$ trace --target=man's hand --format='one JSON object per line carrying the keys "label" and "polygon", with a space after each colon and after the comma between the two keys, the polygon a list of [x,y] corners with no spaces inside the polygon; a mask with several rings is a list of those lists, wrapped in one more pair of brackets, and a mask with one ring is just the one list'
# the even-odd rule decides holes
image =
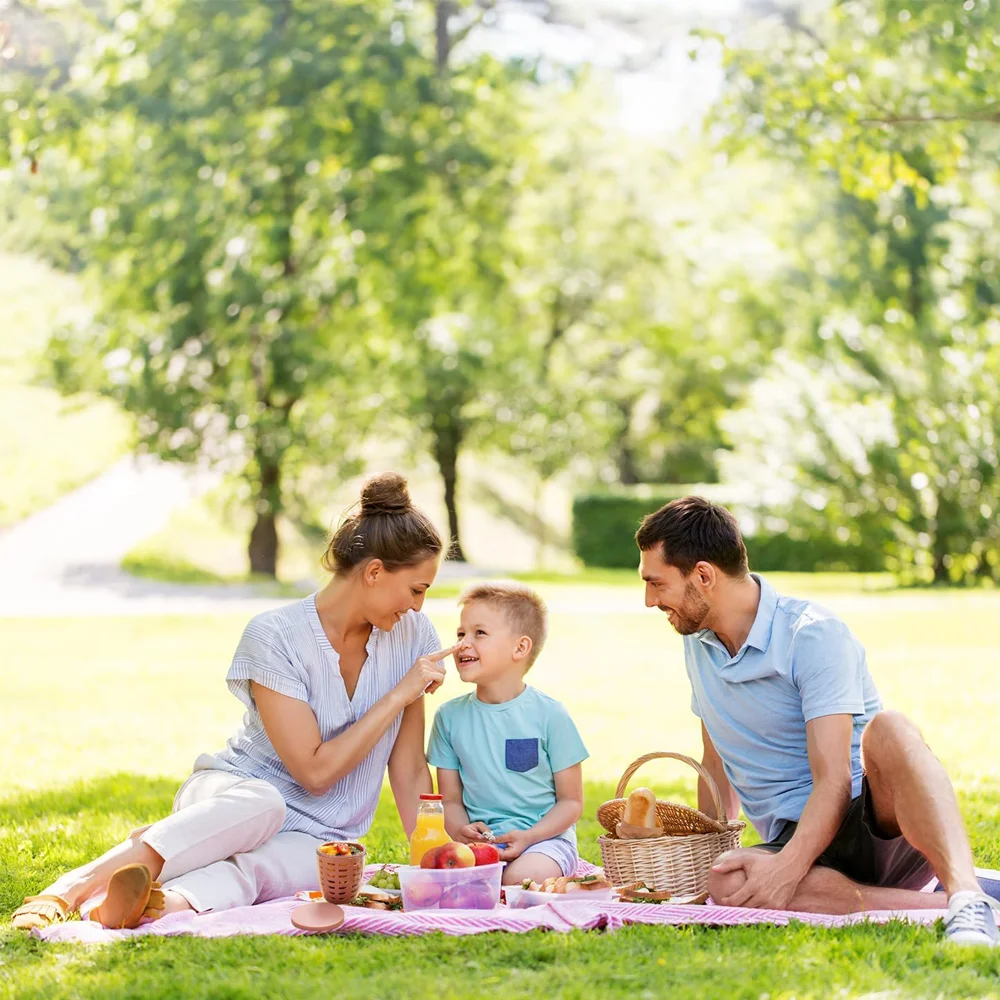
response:
{"label": "man's hand", "polygon": [[509,862],[516,859],[530,846],[535,842],[529,831],[513,830],[500,835],[500,840],[507,845],[500,852],[500,860]]}
{"label": "man's hand", "polygon": [[459,837],[462,842],[467,843],[493,843],[494,837],[489,827],[484,822],[476,822],[463,826],[459,831]]}
{"label": "man's hand", "polygon": [[722,905],[728,906],[783,910],[788,906],[805,874],[797,865],[790,864],[788,858],[783,858],[781,852],[770,854],[763,852],[748,851],[730,859],[725,859],[712,866],[712,871],[726,873],[742,870],[746,876],[746,882],[729,896],[717,901]]}

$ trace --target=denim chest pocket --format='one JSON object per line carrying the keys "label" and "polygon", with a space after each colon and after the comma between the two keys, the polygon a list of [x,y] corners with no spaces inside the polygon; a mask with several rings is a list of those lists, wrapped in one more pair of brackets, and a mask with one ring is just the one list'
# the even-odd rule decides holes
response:
{"label": "denim chest pocket", "polygon": [[505,746],[505,765],[508,770],[516,772],[526,772],[538,766],[539,760],[539,741],[537,737],[527,739],[507,739]]}

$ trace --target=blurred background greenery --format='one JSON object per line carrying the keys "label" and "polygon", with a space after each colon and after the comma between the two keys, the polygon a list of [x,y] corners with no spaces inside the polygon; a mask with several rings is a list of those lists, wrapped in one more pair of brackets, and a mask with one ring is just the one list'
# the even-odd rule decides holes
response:
{"label": "blurred background greenery", "polygon": [[997,455],[1000,353],[1000,6],[996,0],[774,0],[586,0],[3,0],[0,4],[0,184],[2,327],[0,331],[0,525],[10,525],[134,450],[218,470],[217,485],[124,559],[132,573],[194,583],[314,573],[321,541],[365,470],[397,467],[454,540],[451,555],[489,568],[559,572],[635,565],[630,535],[640,516],[667,498],[697,489],[738,511],[756,569],[793,571],[852,570],[901,584],[1000,582]]}

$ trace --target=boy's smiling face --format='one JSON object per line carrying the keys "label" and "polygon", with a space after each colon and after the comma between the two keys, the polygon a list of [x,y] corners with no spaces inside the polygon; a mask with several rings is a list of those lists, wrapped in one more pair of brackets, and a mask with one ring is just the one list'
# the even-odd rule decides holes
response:
{"label": "boy's smiling face", "polygon": [[523,673],[531,647],[530,638],[516,634],[502,611],[482,602],[470,602],[463,607],[457,635],[460,646],[454,656],[460,678],[467,683],[486,684],[514,669]]}

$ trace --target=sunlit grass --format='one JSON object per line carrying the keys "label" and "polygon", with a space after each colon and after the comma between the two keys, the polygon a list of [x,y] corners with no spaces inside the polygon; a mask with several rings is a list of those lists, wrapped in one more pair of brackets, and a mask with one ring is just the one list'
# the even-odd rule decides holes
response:
{"label": "sunlit grass", "polygon": [[[193,940],[147,939],[105,949],[42,945],[0,928],[0,997],[316,996],[336,985],[337,996],[531,997],[660,996],[694,997],[927,996],[997,996],[1000,952],[955,951],[940,943],[939,931],[897,926],[836,930],[755,927],[720,930],[635,928],[615,933],[492,935],[470,939],[395,940],[354,938]],[[214,616],[3,621],[0,782],[0,918],[6,918],[22,896],[169,809],[174,790],[200,751],[218,749],[239,724],[242,709],[222,681],[245,618],[229,614]],[[854,592],[829,597],[866,645],[872,670],[886,703],[909,713],[955,778],[977,861],[1000,867],[1000,760],[994,751],[1000,688],[995,682],[996,651],[987,628],[955,628],[956,610],[966,609],[966,620],[986,622],[1000,618],[1000,595],[910,594],[905,598]],[[660,748],[698,755],[698,728],[690,714],[680,641],[660,614],[600,614],[591,609],[553,615],[551,638],[528,680],[567,703],[591,752],[580,841],[583,855],[598,861],[596,811],[627,764],[637,755]],[[693,801],[694,775],[677,762],[655,762],[636,776],[668,798]],[[403,859],[405,846],[389,793],[385,792],[367,844],[379,858]],[[456,613],[435,611],[434,621],[444,641],[455,631]],[[434,705],[464,689],[452,671]],[[620,593],[606,584],[593,593]]]}
{"label": "sunlit grass", "polygon": [[0,252],[0,463],[0,527],[22,519],[105,470],[127,451],[131,440],[131,422],[112,402],[88,397],[65,399],[54,389],[35,384],[39,359],[52,329],[83,311],[81,288],[73,278],[56,273],[29,258]]}

